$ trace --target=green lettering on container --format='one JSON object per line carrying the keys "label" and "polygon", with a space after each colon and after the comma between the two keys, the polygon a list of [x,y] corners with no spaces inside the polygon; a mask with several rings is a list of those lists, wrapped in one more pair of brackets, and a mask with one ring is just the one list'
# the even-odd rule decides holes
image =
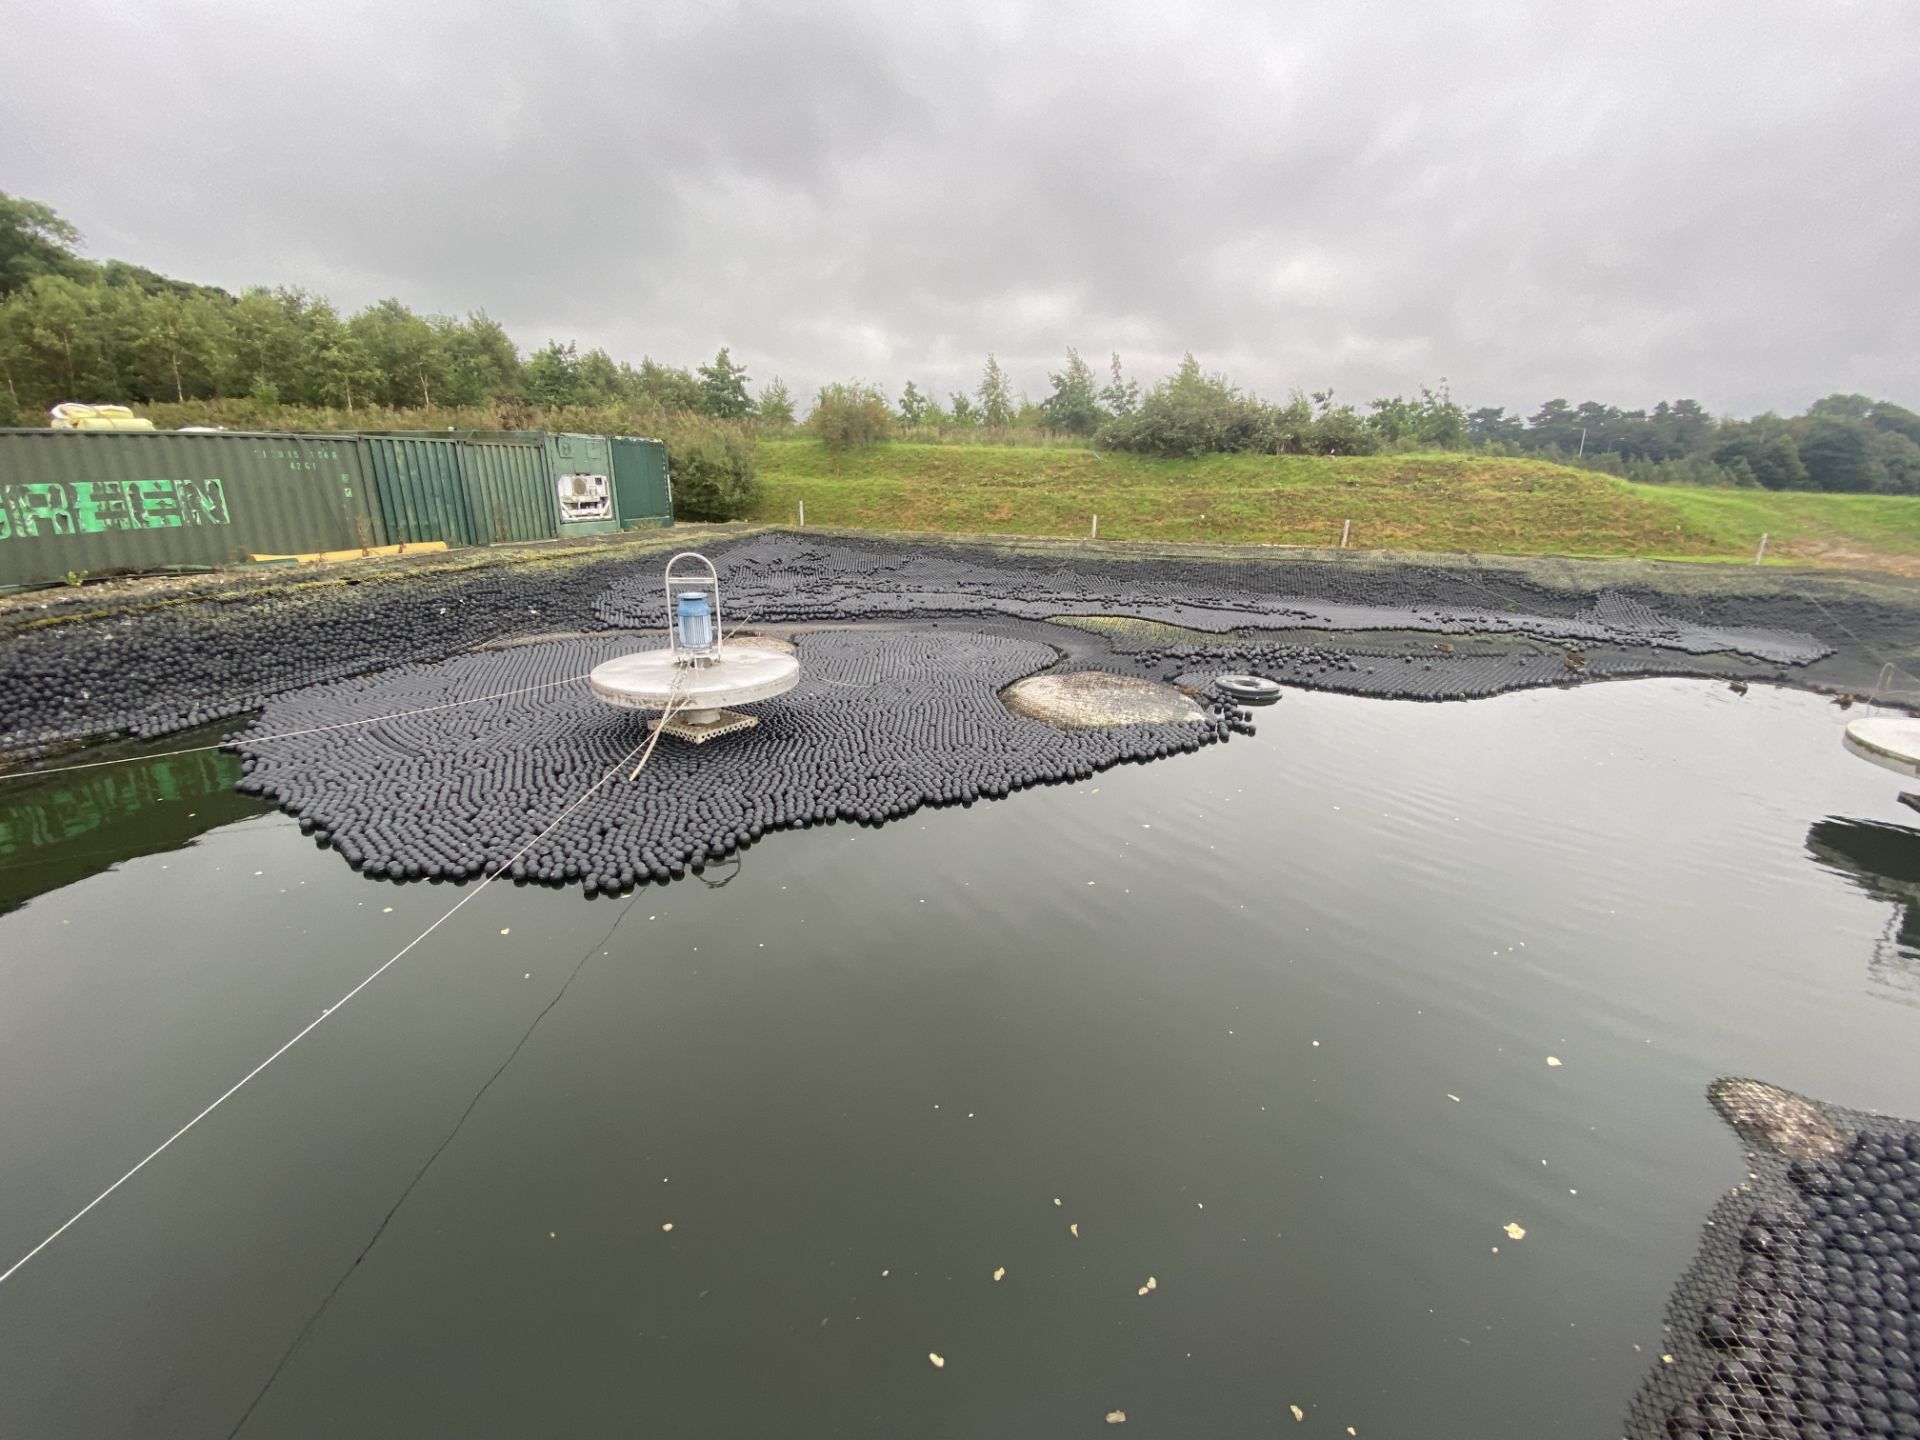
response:
{"label": "green lettering on container", "polygon": [[223,483],[218,477],[198,480],[148,479],[73,482],[70,486],[56,483],[0,483],[0,541],[91,534],[138,529],[230,524]]}

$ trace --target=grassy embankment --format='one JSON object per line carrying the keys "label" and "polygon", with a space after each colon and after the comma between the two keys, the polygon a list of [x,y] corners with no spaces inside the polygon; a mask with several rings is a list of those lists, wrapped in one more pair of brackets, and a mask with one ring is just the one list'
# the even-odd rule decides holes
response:
{"label": "grassy embankment", "polygon": [[1212,456],[1182,461],[1064,449],[889,444],[832,458],[812,440],[768,440],[757,452],[764,497],[755,519],[790,523],[803,499],[809,524],[851,528],[1054,536],[1085,535],[1096,512],[1101,539],[1336,546],[1349,518],[1355,548],[1750,561],[1761,533],[1770,533],[1769,561],[1839,564],[1920,573],[1920,498],[1649,487],[1541,461],[1451,454],[1350,457]]}

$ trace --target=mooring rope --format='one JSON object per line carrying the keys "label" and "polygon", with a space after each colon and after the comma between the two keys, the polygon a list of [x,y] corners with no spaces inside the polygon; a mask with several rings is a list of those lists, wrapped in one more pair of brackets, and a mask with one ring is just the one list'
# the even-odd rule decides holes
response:
{"label": "mooring rope", "polygon": [[659,720],[655,723],[640,759],[629,776],[629,783],[636,780],[650,759],[656,745],[668,722],[678,710],[686,708],[677,693],[680,681],[680,670],[676,667],[665,705]]}
{"label": "mooring rope", "polygon": [[1,1285],[108,1197],[384,973],[478,895],[619,772],[637,754],[652,742],[639,742],[525,844],[417,936],[338,999],[110,1185],[0,1274]]}
{"label": "mooring rope", "polygon": [[639,897],[630,896],[605,934],[584,952],[564,983],[528,1025],[517,1043],[473,1096],[452,1127],[444,1135],[384,1215],[376,1229],[345,1268],[300,1329],[246,1409],[228,1433],[228,1440],[238,1435],[365,1257],[371,1252],[424,1177],[464,1127],[485,1096],[517,1058],[547,1015],[559,1004],[594,953],[609,943]]}
{"label": "mooring rope", "polygon": [[[254,743],[293,738],[321,732],[372,724],[539,691],[588,679],[589,675],[583,674],[509,691],[344,722],[258,736],[238,736],[218,742],[157,752],[149,752],[69,765],[0,771],[0,781],[40,777],[229,748],[241,742]],[[739,634],[737,625],[732,634]]]}
{"label": "mooring rope", "polygon": [[431,712],[481,703],[575,683],[589,678],[587,673],[513,690],[364,718],[290,731],[253,736],[241,734],[219,742],[165,751],[143,753],[69,765],[8,771],[0,774],[0,780],[34,778],[109,766],[230,748],[240,744],[261,743],[394,720]]}

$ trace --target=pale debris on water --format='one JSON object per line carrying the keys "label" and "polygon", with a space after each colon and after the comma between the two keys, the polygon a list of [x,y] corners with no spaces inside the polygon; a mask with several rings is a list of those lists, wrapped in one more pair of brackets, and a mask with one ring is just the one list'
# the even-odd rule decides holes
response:
{"label": "pale debris on water", "polygon": [[931,1364],[937,1369],[943,1368],[946,1362],[944,1357],[937,1353],[929,1352],[928,1357]]}
{"label": "pale debris on water", "polygon": [[503,927],[499,932],[502,936],[506,936],[510,934],[510,927]]}
{"label": "pale debris on water", "polygon": [[1079,1234],[1077,1222],[1069,1224],[1070,1235],[1077,1239]]}
{"label": "pale debris on water", "polygon": [[1303,1422],[1305,1417],[1305,1411],[1299,1406],[1293,1403],[1289,1408],[1296,1422]]}
{"label": "pale debris on water", "polygon": [[1514,1222],[1509,1222],[1503,1228],[1506,1234],[1515,1241],[1520,1240],[1524,1238],[1527,1232],[1522,1226]]}
{"label": "pale debris on water", "polygon": [[1058,1207],[1062,1205],[1061,1198],[1055,1197],[1052,1202],[1054,1206]]}
{"label": "pale debris on water", "polygon": [[661,1227],[663,1232],[671,1232],[674,1228],[673,1222],[665,1222]]}
{"label": "pale debris on water", "polygon": [[993,1273],[993,1278],[995,1282],[1001,1281],[1006,1273],[1005,1267],[997,1267]]}
{"label": "pale debris on water", "polygon": [[1111,1425],[1125,1423],[1126,1419],[1125,1411],[1115,1410],[1107,1413],[1106,1418],[1106,1422]]}
{"label": "pale debris on water", "polygon": [[1558,1057],[1549,1055],[1546,1059],[1546,1064],[1550,1067],[1560,1067],[1563,1063]]}

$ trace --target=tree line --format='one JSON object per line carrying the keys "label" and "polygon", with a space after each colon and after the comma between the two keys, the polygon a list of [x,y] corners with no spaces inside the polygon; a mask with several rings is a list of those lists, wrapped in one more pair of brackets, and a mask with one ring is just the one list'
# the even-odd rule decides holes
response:
{"label": "tree line", "polygon": [[[33,423],[58,401],[125,402],[149,407],[244,401],[252,415],[290,408],[338,412],[348,426],[397,412],[484,411],[500,428],[532,428],[561,410],[619,411],[692,436],[729,457],[751,452],[729,426],[780,432],[799,424],[797,399],[777,376],[758,389],[727,347],[691,370],[643,358],[638,367],[557,339],[526,356],[483,310],[462,318],[417,314],[393,298],[345,316],[326,300],[294,288],[253,288],[237,296],[119,261],[93,262],[78,254],[79,235],[48,206],[0,193],[0,424]],[[1862,395],[1828,395],[1799,416],[1713,417],[1692,399],[1664,400],[1648,411],[1553,398],[1525,417],[1495,406],[1466,410],[1445,384],[1355,407],[1322,390],[1268,402],[1186,357],[1173,373],[1143,391],[1114,353],[1101,374],[1071,348],[1038,401],[1018,392],[991,354],[975,387],[940,400],[909,380],[896,398],[863,381],[825,385],[807,408],[805,427],[835,451],[897,438],[1071,438],[1100,447],[1181,458],[1217,453],[1352,455],[1391,450],[1466,450],[1539,456],[1657,482],[1920,495],[1920,414]]]}

